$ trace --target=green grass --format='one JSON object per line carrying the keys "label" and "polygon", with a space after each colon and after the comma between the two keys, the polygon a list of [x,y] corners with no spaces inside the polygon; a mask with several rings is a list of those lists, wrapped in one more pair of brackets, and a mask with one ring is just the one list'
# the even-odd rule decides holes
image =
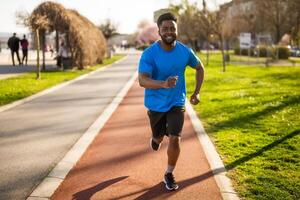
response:
{"label": "green grass", "polygon": [[[254,63],[260,63],[264,64],[265,63],[267,58],[265,57],[253,57],[239,55],[235,55],[233,51],[231,50],[227,52],[225,51],[225,55],[226,54],[228,53],[230,56],[230,61],[233,62],[245,62],[245,64]],[[298,57],[289,57],[289,59],[285,60],[278,60],[280,61],[289,63],[294,64],[300,63],[300,58]],[[220,51],[211,51],[209,52],[210,56],[215,57],[216,54],[220,54]],[[205,61],[206,58],[206,52],[204,49],[202,54],[201,54]],[[204,63],[205,64],[207,62],[204,62]]]}
{"label": "green grass", "polygon": [[292,62],[296,63],[300,63],[300,57],[289,57],[289,60]]}
{"label": "green grass", "polygon": [[[204,125],[207,132],[214,143],[228,171],[228,176],[232,179],[235,189],[243,199],[264,200],[296,200],[300,199],[300,67],[275,67],[249,66],[236,66],[229,65],[226,72],[222,74],[221,59],[220,53],[211,56],[210,66],[206,66],[205,81],[202,89],[201,98],[201,103],[194,107]],[[188,69],[186,74],[187,78],[187,83],[188,95],[190,95],[194,88],[194,70]],[[199,54],[204,64],[205,62],[205,55]]]}
{"label": "green grass", "polygon": [[92,66],[87,69],[81,70],[60,71],[48,72],[42,72],[42,76],[41,80],[36,80],[36,75],[34,72],[11,78],[0,80],[0,106],[4,105],[23,98],[27,97],[45,89],[66,81],[73,79],[79,76],[95,70],[99,68],[112,63],[122,58],[124,55],[116,55],[110,59],[105,59],[103,63],[98,65]]}
{"label": "green grass", "polygon": [[258,62],[262,63],[266,62],[266,58],[264,57],[254,57],[244,56],[236,55],[232,54],[231,56],[230,54],[230,61],[235,62]]}

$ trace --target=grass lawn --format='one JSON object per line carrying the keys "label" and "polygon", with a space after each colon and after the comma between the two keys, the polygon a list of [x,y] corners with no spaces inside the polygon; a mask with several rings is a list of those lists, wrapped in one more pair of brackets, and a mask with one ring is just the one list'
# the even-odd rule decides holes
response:
{"label": "grass lawn", "polygon": [[[231,50],[227,52],[225,51],[225,55],[226,54],[228,53],[230,56],[230,61],[233,62],[247,62],[244,64],[255,63],[261,63],[263,66],[266,61],[266,57],[252,57],[240,55],[235,55],[233,51]],[[280,61],[289,63],[294,64],[300,63],[300,57],[289,57],[289,59],[279,60]],[[214,50],[216,51],[211,51],[209,52],[210,56],[214,57],[214,55],[219,54],[220,54],[220,51]],[[207,51],[203,50],[203,54],[201,54],[204,60],[205,61],[206,57],[206,52]],[[202,63],[206,64],[206,62],[205,62]]]}
{"label": "grass lawn", "polygon": [[34,72],[11,78],[0,80],[0,106],[4,105],[23,98],[27,97],[45,89],[58,84],[75,78],[79,76],[95,70],[99,68],[112,63],[122,58],[124,55],[116,55],[110,59],[105,59],[103,64],[96,65],[84,70],[61,71],[49,72],[41,72],[41,80],[36,80],[36,74]]}
{"label": "grass lawn", "polygon": [[[228,176],[232,179],[235,189],[243,199],[264,200],[300,200],[300,67],[279,67],[245,66],[229,65],[226,72],[222,74],[221,59],[221,54],[216,54],[209,57],[212,59],[209,66],[206,66],[206,75],[201,96],[201,103],[194,107],[203,123],[207,132],[214,143],[228,171]],[[194,70],[188,69],[186,74],[187,78],[187,83],[188,95],[190,95],[194,88]],[[205,64],[205,54],[199,54]]]}
{"label": "grass lawn", "polygon": [[292,62],[296,63],[300,63],[300,57],[289,57],[289,60]]}

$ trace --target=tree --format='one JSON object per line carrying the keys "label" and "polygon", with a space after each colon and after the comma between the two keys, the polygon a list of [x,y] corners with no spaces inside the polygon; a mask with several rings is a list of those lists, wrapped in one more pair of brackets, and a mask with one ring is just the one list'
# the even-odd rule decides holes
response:
{"label": "tree", "polygon": [[102,32],[103,33],[105,38],[108,39],[112,37],[113,36],[118,34],[117,29],[117,25],[113,23],[110,19],[106,19],[104,23],[99,26],[99,28]]}
{"label": "tree", "polygon": [[224,49],[224,38],[223,34],[224,22],[223,23],[224,17],[224,13],[220,11],[215,11],[217,12],[211,12],[210,14],[211,22],[211,26],[213,34],[217,35],[219,39],[220,43],[220,48],[222,56],[222,60],[223,72],[227,71],[226,70],[225,56]]}
{"label": "tree", "polygon": [[151,44],[159,39],[158,30],[158,28],[156,24],[150,24],[146,26],[139,30],[137,37],[137,42],[141,45],[147,45],[147,46]]}
{"label": "tree", "polygon": [[288,4],[289,6],[289,8],[288,9],[291,16],[290,18],[292,20],[290,21],[292,25],[291,32],[292,39],[297,46],[300,47],[300,1],[298,0],[289,0]]}
{"label": "tree", "polygon": [[291,30],[292,27],[291,20],[292,17],[289,8],[289,4],[290,0],[265,0],[263,1],[259,0],[255,0],[256,11],[256,22],[258,25],[260,20],[260,26],[258,26],[258,30],[256,30],[260,32],[267,31],[273,33],[274,41],[276,43],[278,43],[283,35]]}
{"label": "tree", "polygon": [[186,0],[182,0],[181,4],[177,5],[171,5],[170,4],[169,9],[178,14],[178,39],[187,44],[191,45],[191,47],[195,50],[199,50],[199,46],[198,44],[200,40],[205,40],[204,32],[201,25],[201,21],[200,16],[201,14],[199,9],[196,4],[191,4]]}
{"label": "tree", "polygon": [[[198,50],[198,41],[205,41],[209,42],[211,35],[215,35],[219,38],[223,61],[223,71],[226,72],[226,67],[224,57],[224,49],[223,42],[224,44],[223,29],[223,14],[220,12],[211,12],[206,9],[206,4],[205,0],[202,1],[203,8],[201,11],[197,6],[197,4],[189,4],[187,0],[182,0],[182,3],[179,5],[172,5],[168,6],[174,11],[177,12],[179,17],[178,22],[178,27],[179,39],[186,43],[191,44],[192,48]],[[207,62],[209,57],[209,51],[207,51]]]}
{"label": "tree", "polygon": [[[26,11],[24,10],[20,10],[15,13],[16,18],[16,22],[17,24],[32,28],[32,31],[34,34],[35,41],[37,53],[37,64],[36,79],[41,79],[41,74],[40,59],[40,55],[41,37],[40,38],[41,34],[45,30],[41,30],[40,27],[41,26],[48,23],[48,20],[44,17],[39,17],[39,20],[36,21],[34,27],[31,27],[32,19],[30,14]],[[43,66],[45,66],[45,56],[43,51]],[[44,52],[44,47],[43,50]]]}

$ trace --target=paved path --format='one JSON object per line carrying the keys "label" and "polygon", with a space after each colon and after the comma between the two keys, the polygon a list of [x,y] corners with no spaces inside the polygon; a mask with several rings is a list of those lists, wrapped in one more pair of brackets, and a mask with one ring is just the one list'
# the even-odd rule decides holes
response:
{"label": "paved path", "polygon": [[[0,80],[20,75],[29,72],[35,72],[36,70],[36,51],[31,50],[29,51],[29,55],[28,66],[24,66],[24,65],[19,66],[17,63],[18,63],[16,56],[15,57],[16,66],[12,66],[11,56],[9,50],[3,50],[0,54]],[[46,55],[46,70],[48,71],[57,70],[56,63],[56,62],[53,58],[49,52],[47,52]],[[22,52],[20,50],[20,56],[22,56]]]}
{"label": "paved path", "polygon": [[163,174],[166,167],[167,158],[166,154],[167,144],[167,137],[158,152],[153,152],[149,146],[150,130],[146,113],[146,110],[143,105],[143,90],[135,83],[117,109],[108,121],[77,164],[71,171],[51,199],[55,200],[88,199],[110,200],[125,199],[134,199],[139,200],[160,199],[191,200],[195,199],[208,200],[218,200],[222,198],[201,146],[188,116],[186,116],[181,145],[181,153],[175,173],[175,176],[181,188],[174,192],[167,191],[162,181]]}
{"label": "paved path", "polygon": [[132,76],[137,68],[138,55],[131,55],[123,61],[101,70],[73,83],[48,94],[39,97],[31,101],[0,113],[0,200],[6,200],[10,199],[17,200],[25,199],[49,172],[63,157],[81,136],[98,117],[112,100],[119,91]]}

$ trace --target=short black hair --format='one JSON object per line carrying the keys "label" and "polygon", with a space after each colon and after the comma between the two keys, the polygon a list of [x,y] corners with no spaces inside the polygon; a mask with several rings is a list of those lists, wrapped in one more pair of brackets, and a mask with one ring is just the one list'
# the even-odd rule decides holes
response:
{"label": "short black hair", "polygon": [[157,22],[158,27],[161,26],[162,22],[166,20],[171,20],[175,22],[177,22],[177,18],[172,13],[168,12],[169,13],[165,13],[161,15],[160,15],[157,21]]}

